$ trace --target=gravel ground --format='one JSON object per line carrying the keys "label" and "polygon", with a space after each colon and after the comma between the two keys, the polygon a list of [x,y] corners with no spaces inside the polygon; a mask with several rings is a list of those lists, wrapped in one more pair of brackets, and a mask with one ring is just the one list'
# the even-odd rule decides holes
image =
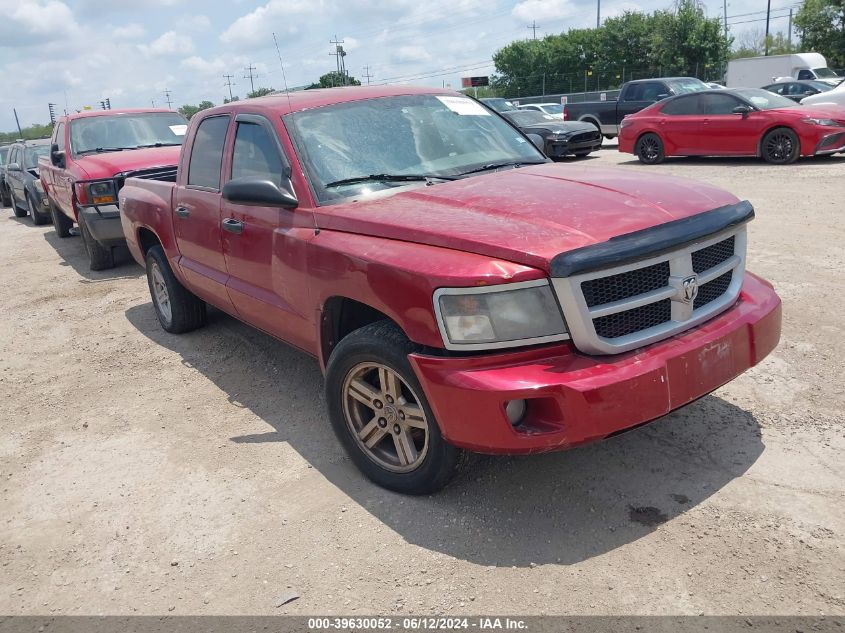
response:
{"label": "gravel ground", "polygon": [[[845,465],[843,304],[845,156],[777,168],[751,160],[676,159],[655,167],[643,167],[610,147],[586,160],[591,164],[693,177],[722,186],[755,203],[758,218],[750,226],[749,267],[774,282],[784,301],[784,334],[778,350],[761,365],[713,394],[636,432],[569,452],[524,458],[480,458],[443,494],[411,499],[378,489],[363,479],[341,451],[325,419],[321,374],[315,361],[216,311],[207,328],[181,337],[165,334],[155,320],[142,270],[129,260],[110,272],[88,272],[80,237],[59,240],[51,227],[34,227],[5,208],[0,216],[0,475],[0,613],[7,614],[758,614],[845,614]],[[276,606],[291,591],[299,599]]]}

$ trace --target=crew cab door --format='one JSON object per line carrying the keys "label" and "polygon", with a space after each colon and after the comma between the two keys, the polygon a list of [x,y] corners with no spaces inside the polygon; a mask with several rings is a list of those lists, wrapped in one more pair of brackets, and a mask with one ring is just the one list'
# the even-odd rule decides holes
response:
{"label": "crew cab door", "polygon": [[233,308],[226,289],[228,276],[222,250],[220,217],[221,191],[221,177],[225,144],[231,116],[225,114],[205,117],[199,124],[189,142],[187,164],[183,161],[182,169],[187,169],[187,175],[180,179],[174,192],[172,216],[175,238],[180,255],[179,264],[181,270],[197,295],[216,306],[231,312]]}
{"label": "crew cab door", "polygon": [[[297,346],[304,348],[313,337],[313,323],[296,308],[299,303],[293,299],[292,279],[299,279],[304,260],[304,245],[314,234],[314,226],[310,213],[300,210],[275,207],[240,204],[223,199],[221,204],[223,252],[229,274],[228,287],[230,297],[240,317],[249,323]],[[234,139],[230,146],[231,157],[227,180],[242,178],[259,178],[269,180],[292,191],[290,180],[290,163],[278,139],[277,133],[270,121],[259,114],[238,114],[235,121]]]}

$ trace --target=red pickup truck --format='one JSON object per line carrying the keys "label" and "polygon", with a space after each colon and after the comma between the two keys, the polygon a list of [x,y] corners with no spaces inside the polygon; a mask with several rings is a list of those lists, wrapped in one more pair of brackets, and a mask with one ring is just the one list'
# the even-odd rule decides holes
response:
{"label": "red pickup truck", "polygon": [[59,117],[54,128],[49,156],[40,158],[39,168],[41,183],[48,197],[48,203],[55,230],[59,237],[68,237],[74,223],[78,223],[92,271],[114,266],[113,248],[124,243],[118,208],[118,192],[127,177],[153,177],[175,181],[180,146],[187,127],[187,119],[174,111],[156,109],[127,109],[121,110],[87,111]]}
{"label": "red pickup truck", "polygon": [[561,449],[611,436],[659,417],[714,390],[757,363],[775,347],[780,336],[781,302],[770,284],[746,271],[746,224],[753,218],[753,206],[711,185],[639,172],[550,163],[528,138],[483,104],[456,93],[404,87],[362,87],[310,91],[238,102],[203,111],[191,119],[175,183],[129,178],[120,194],[123,227],[131,253],[146,269],[154,308],[164,330],[179,334],[204,324],[206,302],[317,357],[325,373],[328,413],[334,430],[358,467],[379,485],[407,493],[433,492],[449,481],[462,449],[491,453],[534,453]]}

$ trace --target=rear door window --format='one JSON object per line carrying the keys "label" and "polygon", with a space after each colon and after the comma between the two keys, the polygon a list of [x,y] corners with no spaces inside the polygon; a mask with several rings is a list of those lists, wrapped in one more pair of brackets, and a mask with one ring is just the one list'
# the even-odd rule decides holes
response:
{"label": "rear door window", "polygon": [[695,115],[703,113],[701,97],[696,95],[692,95],[674,99],[666,104],[661,110],[663,114],[675,116],[688,115]]}
{"label": "rear door window", "polygon": [[188,172],[188,186],[200,187],[219,191],[224,146],[230,118],[228,115],[208,117],[201,122],[197,130],[192,146]]}

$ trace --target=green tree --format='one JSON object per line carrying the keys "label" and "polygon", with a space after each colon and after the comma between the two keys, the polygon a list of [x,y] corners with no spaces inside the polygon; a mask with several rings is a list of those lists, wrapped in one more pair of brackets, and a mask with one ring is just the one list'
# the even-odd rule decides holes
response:
{"label": "green tree", "polygon": [[198,112],[207,109],[214,107],[215,104],[207,100],[203,100],[197,105],[189,105],[187,104],[180,107],[177,111],[180,113],[188,119],[189,119]]}
{"label": "green tree", "polygon": [[53,126],[50,122],[46,124],[33,124],[27,127],[21,128],[22,135],[16,130],[4,133],[0,133],[0,142],[6,143],[15,141],[20,138],[27,140],[33,140],[37,139],[48,138],[52,135]]}
{"label": "green tree", "polygon": [[313,83],[306,87],[306,89],[327,88],[342,86],[360,86],[361,82],[351,75],[345,75],[336,71],[332,71],[321,76],[318,82]]}
{"label": "green tree", "polygon": [[804,50],[820,53],[825,56],[829,66],[833,68],[845,68],[845,0],[806,0],[798,12],[795,19],[795,24]]}
{"label": "green tree", "polygon": [[239,97],[238,96],[234,96],[230,98],[224,98],[224,99],[223,103],[226,104],[234,102],[239,101]]}
{"label": "green tree", "polygon": [[259,97],[264,96],[271,94],[276,91],[272,88],[259,88],[255,90],[250,92],[246,96],[247,99]]}

